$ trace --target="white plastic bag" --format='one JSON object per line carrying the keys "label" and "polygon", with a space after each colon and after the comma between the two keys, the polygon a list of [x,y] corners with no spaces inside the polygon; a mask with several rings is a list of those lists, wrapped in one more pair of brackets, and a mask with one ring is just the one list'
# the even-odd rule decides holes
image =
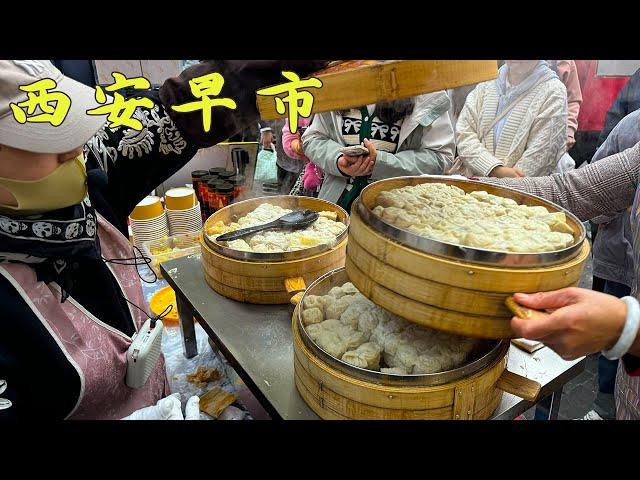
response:
{"label": "white plastic bag", "polygon": [[245,412],[238,408],[232,405],[230,405],[222,412],[218,418],[218,420],[243,420],[245,417]]}
{"label": "white plastic bag", "polygon": [[554,173],[563,173],[575,169],[575,162],[571,156],[567,153],[564,153],[559,160]]}
{"label": "white plastic bag", "polygon": [[277,182],[277,156],[274,145],[272,145],[273,150],[271,151],[263,149],[259,152],[257,157],[254,178],[256,181],[269,182]]}

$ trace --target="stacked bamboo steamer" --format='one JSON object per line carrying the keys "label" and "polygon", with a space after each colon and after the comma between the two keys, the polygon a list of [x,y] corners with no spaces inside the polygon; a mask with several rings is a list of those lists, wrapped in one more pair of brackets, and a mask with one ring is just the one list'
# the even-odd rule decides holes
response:
{"label": "stacked bamboo steamer", "polygon": [[[506,391],[534,403],[540,391],[541,384],[506,370],[510,337],[514,336],[510,326],[511,315],[503,301],[515,292],[532,292],[553,290],[577,284],[590,251],[582,224],[572,214],[566,214],[577,242],[566,252],[537,256],[532,254],[516,255],[470,255],[476,262],[427,253],[402,244],[389,233],[395,229],[376,223],[366,212],[373,210],[378,192],[426,182],[446,182],[467,190],[483,190],[514,199],[520,204],[543,205],[553,211],[560,208],[539,198],[477,182],[423,177],[402,177],[377,182],[366,187],[352,209],[345,271],[331,272],[337,286],[349,280],[366,296],[379,306],[412,322],[461,335],[488,339],[496,344],[493,356],[479,371],[437,385],[423,384],[416,378],[387,385],[384,374],[377,379],[360,378],[352,368],[318,353],[319,347],[302,340],[306,336],[296,310],[292,323],[294,342],[294,370],[297,389],[307,404],[323,419],[489,419]],[[319,279],[306,292],[317,296]],[[497,260],[497,264],[487,263],[486,259]],[[540,261],[549,261],[546,265],[535,264]],[[461,249],[468,255],[470,249]]]}
{"label": "stacked bamboo steamer", "polygon": [[[541,388],[541,384],[506,370],[509,341],[486,341],[471,361],[455,370],[436,374],[399,376],[359,369],[331,356],[319,348],[306,334],[299,315],[301,304],[294,311],[292,322],[295,384],[301,396],[313,411],[324,419],[346,419],[369,420],[387,419],[454,420],[490,418],[502,399],[503,392],[507,392],[532,402],[536,400]],[[302,298],[303,304],[307,295],[325,295],[331,287],[342,285],[349,280],[344,268],[329,273],[311,284]]]}
{"label": "stacked bamboo steamer", "polygon": [[289,209],[306,209],[336,212],[338,220],[349,227],[349,216],[345,210],[333,203],[309,197],[287,196],[272,196],[251,199],[232,204],[219,210],[209,217],[205,223],[201,240],[202,262],[206,281],[211,288],[221,295],[237,301],[256,304],[288,304],[294,296],[305,290],[306,286],[327,272],[344,266],[347,241],[347,230],[338,238],[335,244],[328,246],[320,246],[293,252],[267,253],[242,252],[224,247],[208,237],[207,233],[213,225],[220,221],[226,224],[236,221],[265,203],[276,205]]}
{"label": "stacked bamboo steamer", "polygon": [[443,252],[470,256],[473,261],[447,255],[429,254],[402,244],[399,239],[385,233],[398,230],[369,213],[374,208],[377,196],[381,192],[408,185],[444,182],[457,186],[466,191],[482,190],[516,200],[520,204],[541,205],[552,211],[561,211],[560,207],[539,198],[512,190],[472,181],[423,177],[401,177],[380,181],[368,186],[353,205],[346,265],[347,274],[356,287],[376,304],[410,321],[434,328],[462,335],[486,338],[511,338],[515,336],[510,326],[511,313],[504,304],[506,298],[516,292],[528,293],[553,290],[577,285],[590,251],[583,226],[577,218],[565,211],[568,222],[574,231],[575,244],[566,251],[546,254],[493,254],[463,247],[449,246]]}

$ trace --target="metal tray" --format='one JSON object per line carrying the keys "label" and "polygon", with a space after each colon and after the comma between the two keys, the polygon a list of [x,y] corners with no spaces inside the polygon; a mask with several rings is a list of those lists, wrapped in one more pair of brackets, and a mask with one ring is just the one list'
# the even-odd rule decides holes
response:
{"label": "metal tray", "polygon": [[407,375],[389,374],[357,367],[334,357],[318,346],[307,334],[302,321],[302,308],[308,295],[326,295],[333,286],[340,286],[349,281],[344,267],[327,273],[309,285],[298,304],[297,313],[297,326],[303,342],[315,355],[334,368],[348,375],[364,381],[391,386],[405,386],[409,385],[424,386],[435,386],[449,383],[461,378],[469,376],[489,366],[497,359],[502,358],[507,354],[509,347],[509,340],[484,340],[471,356],[471,360],[466,364],[455,369],[431,374],[413,374]]}
{"label": "metal tray", "polygon": [[[308,258],[328,250],[341,243],[348,234],[349,216],[344,209],[330,202],[310,197],[281,195],[283,196],[269,196],[250,199],[235,203],[221,209],[209,217],[203,227],[203,240],[211,249],[225,256],[240,260],[256,262],[283,262]],[[264,253],[240,251],[232,249],[210,239],[206,233],[207,227],[221,220],[226,224],[233,222],[246,215],[264,203],[267,203],[289,209],[309,209],[317,211],[331,211],[336,212],[338,221],[344,223],[347,227],[333,242],[291,252]]]}
{"label": "metal tray", "polygon": [[[520,267],[539,267],[562,263],[578,255],[586,237],[585,227],[576,216],[559,206],[542,198],[501,186],[475,181],[443,178],[417,177],[398,177],[372,183],[365,188],[353,206],[364,222],[391,240],[421,252],[467,262],[499,266]],[[564,249],[540,253],[511,253],[477,248],[440,241],[421,236],[393,225],[379,218],[372,212],[377,196],[380,192],[424,183],[443,183],[456,186],[467,192],[482,190],[492,194],[512,199],[520,204],[545,207],[552,212],[563,212],[574,233],[574,244]]]}

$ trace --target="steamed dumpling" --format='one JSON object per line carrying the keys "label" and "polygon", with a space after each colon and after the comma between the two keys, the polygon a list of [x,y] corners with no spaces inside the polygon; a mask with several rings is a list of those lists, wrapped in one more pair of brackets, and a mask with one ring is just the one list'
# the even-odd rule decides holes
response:
{"label": "steamed dumpling", "polygon": [[309,325],[323,322],[324,318],[322,310],[316,307],[310,308],[302,311],[302,321],[305,326]]}
{"label": "steamed dumpling", "polygon": [[349,306],[352,300],[351,296],[347,295],[342,295],[341,297],[330,302],[325,302],[325,314],[326,318],[339,319]]}
{"label": "steamed dumpling", "polygon": [[305,329],[311,339],[322,349],[334,357],[358,367],[400,375],[433,373],[455,368],[465,362],[479,340],[446,333],[411,323],[380,308],[359,292],[351,283],[339,287],[334,287],[328,295],[316,297],[310,296],[305,299],[303,314]]}
{"label": "steamed dumpling", "polygon": [[379,365],[381,349],[377,344],[369,342],[361,344],[357,349],[346,352],[342,357],[342,360],[358,367],[373,370],[379,370]]}
{"label": "steamed dumpling", "polygon": [[326,297],[311,295],[308,296],[304,298],[304,308],[308,309],[309,308],[317,308],[323,311],[324,311],[324,298]]}
{"label": "steamed dumpling", "polygon": [[491,194],[485,191],[474,191],[467,194],[457,187],[439,183],[426,183],[418,185],[401,187],[379,193],[373,211],[374,215],[389,223],[418,235],[444,242],[501,252],[534,253],[551,251],[568,247],[574,243],[573,232],[563,212],[550,212],[543,206],[518,205],[514,200]]}

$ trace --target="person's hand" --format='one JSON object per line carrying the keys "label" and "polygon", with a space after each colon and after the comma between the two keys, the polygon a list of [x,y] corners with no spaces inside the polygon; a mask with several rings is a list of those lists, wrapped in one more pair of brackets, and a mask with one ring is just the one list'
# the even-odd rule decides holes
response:
{"label": "person's hand", "polygon": [[264,149],[271,149],[271,145],[273,144],[274,140],[274,136],[272,131],[264,131],[266,132],[261,132],[261,138],[260,140],[262,145]]}
{"label": "person's hand", "polygon": [[514,298],[520,305],[538,310],[555,309],[553,312],[540,318],[521,319],[517,317],[512,318],[511,327],[518,336],[542,342],[560,355],[563,359],[570,360],[589,354],[612,348],[617,341],[625,324],[627,309],[625,302],[613,296],[590,290],[572,287],[555,291],[532,294],[515,293]]}
{"label": "person's hand", "polygon": [[491,171],[489,175],[490,177],[505,178],[514,178],[523,177],[526,175],[520,169],[513,167],[498,166]]}
{"label": "person's hand", "polygon": [[341,155],[338,160],[337,164],[339,169],[342,173],[351,177],[364,176],[371,174],[374,164],[374,162],[369,159],[369,156],[355,156],[357,157]]}
{"label": "person's hand", "polygon": [[377,158],[377,151],[373,144],[368,140],[370,139],[364,139],[364,145],[369,151],[368,158],[373,162],[374,166]]}
{"label": "person's hand", "polygon": [[293,139],[290,144],[292,150],[299,155],[304,155],[302,145],[302,143],[300,139]]}

